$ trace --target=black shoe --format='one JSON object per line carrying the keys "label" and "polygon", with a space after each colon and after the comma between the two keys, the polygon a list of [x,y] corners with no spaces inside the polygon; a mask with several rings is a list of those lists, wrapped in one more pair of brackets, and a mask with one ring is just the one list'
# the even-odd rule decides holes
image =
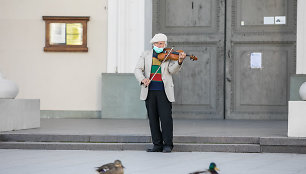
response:
{"label": "black shoe", "polygon": [[163,149],[163,153],[170,153],[172,150],[173,149],[169,146],[164,146]]}
{"label": "black shoe", "polygon": [[162,147],[158,147],[154,146],[153,148],[150,148],[145,151],[149,152],[162,152],[163,148]]}

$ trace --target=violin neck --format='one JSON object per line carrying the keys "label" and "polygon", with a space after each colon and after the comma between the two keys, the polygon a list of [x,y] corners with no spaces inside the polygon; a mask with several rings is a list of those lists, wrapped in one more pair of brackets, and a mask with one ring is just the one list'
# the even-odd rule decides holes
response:
{"label": "violin neck", "polygon": [[[174,54],[179,55],[179,52],[171,52],[171,54]],[[186,54],[186,56],[190,56],[192,55]]]}

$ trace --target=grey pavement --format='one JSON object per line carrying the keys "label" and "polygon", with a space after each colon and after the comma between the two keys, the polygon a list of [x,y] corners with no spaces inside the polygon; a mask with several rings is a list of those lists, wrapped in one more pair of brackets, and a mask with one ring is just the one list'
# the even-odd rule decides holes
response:
{"label": "grey pavement", "polygon": [[306,174],[306,154],[300,154],[266,153],[228,153],[206,152],[175,152],[167,154],[161,153],[149,153],[142,151],[101,151],[67,150],[6,150],[0,149],[0,174],[7,174],[88,174],[95,173],[95,167],[107,163],[112,162],[116,159],[120,159],[125,167],[125,174],[186,174],[193,171],[206,169],[211,161],[215,162],[220,170],[220,174],[255,174],[262,173],[285,174]]}
{"label": "grey pavement", "polygon": [[[9,132],[13,134],[43,134],[66,135],[146,135],[146,136],[150,135],[149,125],[147,119],[41,119],[41,128],[13,131]],[[207,136],[211,137],[218,136],[226,136],[233,137],[237,136],[264,137],[287,137],[287,121],[253,120],[188,120],[174,119],[174,136]],[[0,132],[3,133],[9,133],[7,132]]]}

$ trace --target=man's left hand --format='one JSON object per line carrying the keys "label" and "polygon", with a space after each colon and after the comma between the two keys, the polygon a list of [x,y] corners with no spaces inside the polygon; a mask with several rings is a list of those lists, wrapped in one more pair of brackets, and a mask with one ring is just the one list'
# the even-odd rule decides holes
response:
{"label": "man's left hand", "polygon": [[181,65],[186,56],[186,53],[184,52],[180,52],[179,55],[178,63]]}

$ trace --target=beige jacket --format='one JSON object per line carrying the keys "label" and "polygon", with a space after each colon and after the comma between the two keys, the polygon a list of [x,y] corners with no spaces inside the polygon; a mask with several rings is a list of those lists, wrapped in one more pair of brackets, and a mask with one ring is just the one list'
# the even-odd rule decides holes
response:
{"label": "beige jacket", "polygon": [[[161,69],[162,79],[164,84],[165,92],[169,101],[172,102],[176,101],[175,100],[174,95],[174,86],[173,82],[172,75],[173,74],[179,71],[181,67],[182,66],[178,64],[178,61],[171,60],[167,60],[161,64]],[[150,77],[152,62],[152,58],[153,50],[148,50],[150,51],[144,51],[140,57],[136,66],[134,72],[136,78],[139,82],[141,84],[142,79],[148,78]],[[141,85],[140,101],[141,100],[146,100],[148,93],[148,86],[146,89],[144,85]]]}

